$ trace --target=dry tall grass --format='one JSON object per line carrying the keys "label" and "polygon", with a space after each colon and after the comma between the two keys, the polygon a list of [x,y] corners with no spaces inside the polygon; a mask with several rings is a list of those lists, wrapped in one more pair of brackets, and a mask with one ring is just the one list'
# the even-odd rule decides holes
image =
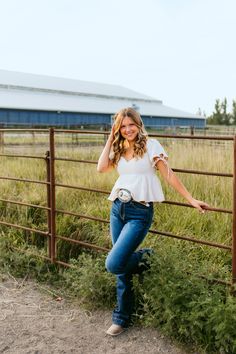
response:
{"label": "dry tall grass", "polygon": [[[152,228],[180,235],[185,235],[230,245],[231,241],[232,218],[231,214],[222,214],[214,212],[209,212],[203,215],[193,209],[163,204],[155,204],[155,216]],[[231,142],[217,144],[204,141],[160,139],[169,156],[169,164],[174,168],[201,170],[212,172],[232,173],[233,165],[233,148]],[[205,200],[211,206],[232,209],[232,179],[220,177],[195,175],[181,173],[179,176],[193,196],[198,199]],[[56,161],[56,182],[78,186],[103,189],[109,192],[117,177],[116,171],[109,174],[99,174],[96,170],[96,165],[72,162]],[[106,195],[95,193],[62,188],[58,187],[56,192],[57,208],[109,219],[110,204]],[[109,245],[108,237],[109,231],[107,225],[102,226],[90,221],[80,220],[73,217],[64,217],[60,214],[57,218],[57,230],[58,234],[83,238],[103,246]],[[16,200],[35,204],[46,205],[46,187],[41,185],[1,180],[1,198]],[[45,161],[1,157],[1,175],[31,179],[46,180]],[[175,243],[177,247],[186,247],[186,254],[197,254],[200,258],[210,257],[213,265],[230,264],[230,255],[225,251],[221,251],[203,246],[149,234],[144,243],[158,249],[162,243],[171,244]],[[102,146],[86,146],[75,145],[65,148],[59,144],[56,148],[56,156],[80,159],[87,159],[96,161],[102,149]],[[29,214],[26,207],[1,204],[2,214],[7,220],[28,225],[34,221],[35,212]],[[167,200],[184,201],[179,195],[162,181],[165,194]],[[46,213],[42,211],[39,218],[41,227],[47,229]],[[79,227],[83,228],[83,235],[77,233]],[[21,147],[19,146],[16,153],[21,153]],[[34,152],[38,153],[34,145]],[[43,157],[42,149],[39,153]]]}

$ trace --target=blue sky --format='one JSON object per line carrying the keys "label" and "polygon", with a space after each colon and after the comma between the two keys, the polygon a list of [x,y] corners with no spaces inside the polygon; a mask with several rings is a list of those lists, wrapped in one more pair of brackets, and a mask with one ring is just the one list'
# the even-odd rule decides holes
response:
{"label": "blue sky", "polygon": [[200,107],[208,115],[212,113],[216,99],[227,98],[230,111],[233,98],[236,99],[236,52],[235,45],[236,23],[235,19],[236,1],[230,0],[91,0],[0,0],[0,69],[19,71],[121,85],[159,99],[166,105],[195,114]]}

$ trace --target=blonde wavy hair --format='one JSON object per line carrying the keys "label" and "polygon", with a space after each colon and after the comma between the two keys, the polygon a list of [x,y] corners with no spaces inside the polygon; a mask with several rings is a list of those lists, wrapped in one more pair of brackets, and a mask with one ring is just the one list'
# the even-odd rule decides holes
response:
{"label": "blonde wavy hair", "polygon": [[126,145],[126,140],[122,136],[120,132],[120,128],[122,124],[123,118],[127,117],[131,118],[134,123],[139,129],[137,137],[134,143],[134,157],[141,158],[147,150],[146,146],[147,140],[147,134],[145,130],[143,122],[139,113],[132,108],[128,107],[121,110],[115,114],[114,119],[114,140],[112,146],[112,150],[113,150],[111,158],[112,163],[115,167],[127,148]]}

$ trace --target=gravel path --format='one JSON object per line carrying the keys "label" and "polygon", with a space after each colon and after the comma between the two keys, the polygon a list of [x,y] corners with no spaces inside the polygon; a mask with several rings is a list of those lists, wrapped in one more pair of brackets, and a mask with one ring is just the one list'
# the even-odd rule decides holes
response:
{"label": "gravel path", "polygon": [[8,278],[0,282],[0,353],[9,354],[67,354],[71,353],[82,354],[140,354],[146,353],[189,354],[191,351],[185,351],[175,345],[169,340],[165,338],[155,329],[135,327],[131,328],[121,335],[115,338],[107,336],[104,331],[110,326],[111,316],[110,312],[104,311],[89,312],[80,308],[78,304],[69,302],[65,299],[55,298],[49,292],[43,291],[40,285],[31,281],[22,281]]}

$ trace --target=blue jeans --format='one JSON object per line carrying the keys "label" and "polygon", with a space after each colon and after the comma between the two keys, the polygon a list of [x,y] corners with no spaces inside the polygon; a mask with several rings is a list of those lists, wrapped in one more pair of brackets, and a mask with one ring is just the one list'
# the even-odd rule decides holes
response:
{"label": "blue jeans", "polygon": [[110,223],[112,242],[113,246],[106,259],[106,267],[107,271],[117,275],[117,306],[113,312],[112,319],[113,323],[120,325],[124,327],[128,325],[133,309],[134,301],[132,285],[132,275],[139,272],[139,266],[143,256],[149,249],[136,250],[145,237],[151,225],[153,216],[153,205],[151,202],[149,207],[133,201],[126,203],[121,202],[118,198],[112,204],[110,216]]}

